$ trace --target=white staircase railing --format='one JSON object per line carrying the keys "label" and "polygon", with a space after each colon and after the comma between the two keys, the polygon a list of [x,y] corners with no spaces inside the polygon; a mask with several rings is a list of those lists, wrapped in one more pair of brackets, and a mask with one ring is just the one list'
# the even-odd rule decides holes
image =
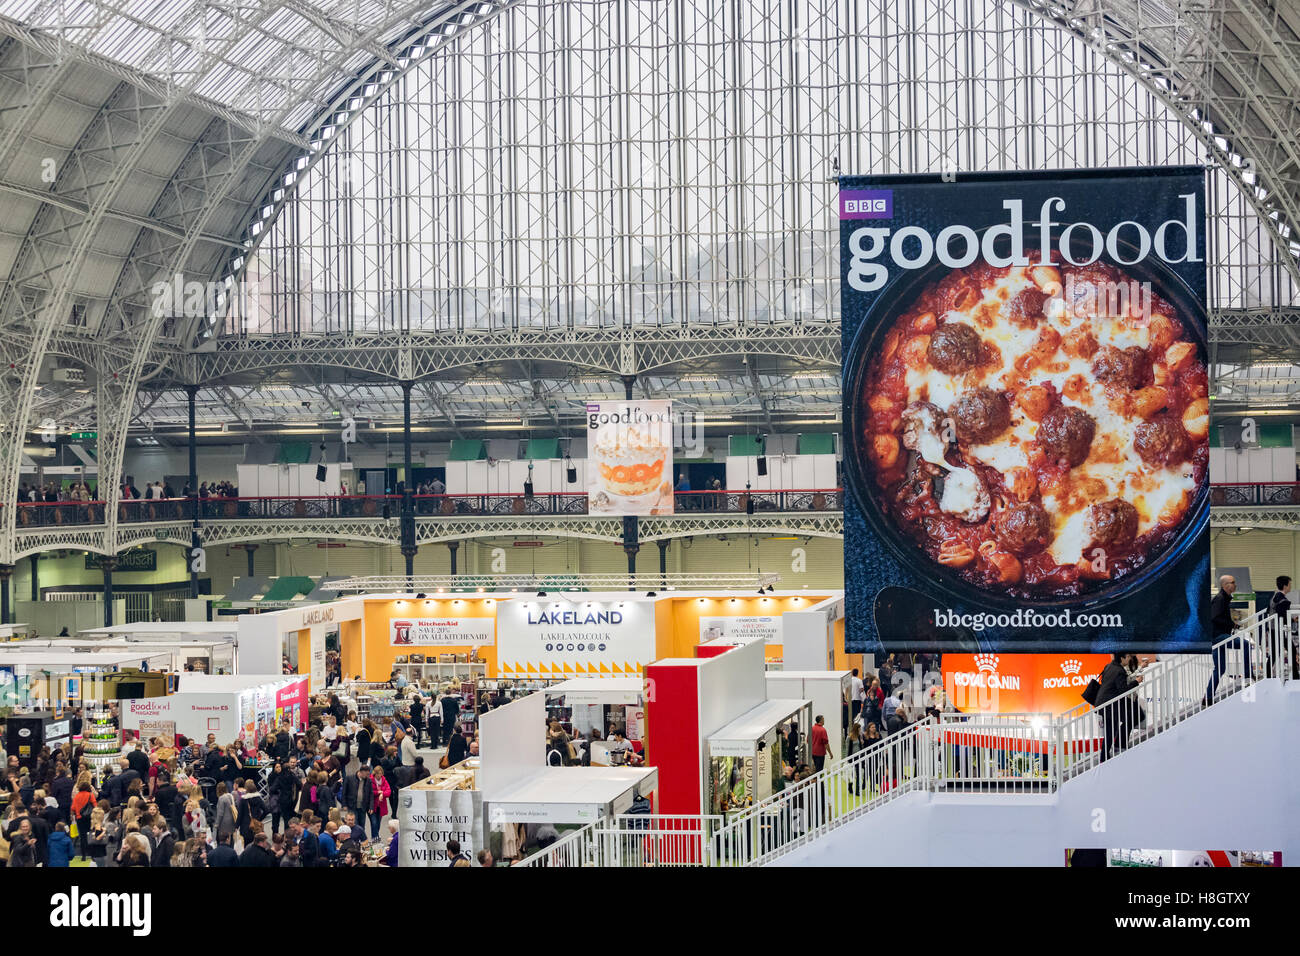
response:
{"label": "white staircase railing", "polygon": [[[1249,617],[1210,654],[1180,655],[1147,668],[1136,686],[1094,708],[1082,703],[1064,714],[949,714],[919,722],[752,805],[727,816],[624,815],[597,822],[570,834],[519,864],[531,866],[741,866],[766,864],[909,792],[976,793],[1051,792],[1114,755],[1165,732],[1209,706],[1266,679],[1298,680],[1296,635],[1300,632],[1299,608],[1286,619],[1260,612]],[[1222,675],[1212,695],[1206,697],[1216,666]]]}

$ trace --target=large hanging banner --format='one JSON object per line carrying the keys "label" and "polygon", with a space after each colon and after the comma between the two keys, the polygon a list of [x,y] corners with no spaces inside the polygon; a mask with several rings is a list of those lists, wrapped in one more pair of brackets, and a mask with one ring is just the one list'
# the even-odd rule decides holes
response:
{"label": "large hanging banner", "polygon": [[633,516],[672,514],[674,510],[673,437],[672,402],[665,400],[605,401],[586,404],[588,464],[587,473],[588,512],[592,514]]}
{"label": "large hanging banner", "polygon": [[1209,649],[1208,429],[1204,170],[1198,167],[843,178],[840,192],[845,453],[845,563],[848,651],[1085,652],[1203,650]]}
{"label": "large hanging banner", "polygon": [[390,619],[390,646],[461,645],[493,645],[495,638],[495,619],[490,617],[476,618],[396,618]]}
{"label": "large hanging banner", "polygon": [[656,658],[655,627],[652,602],[629,601],[595,602],[514,601],[498,602],[499,638],[497,656],[498,673],[502,676],[595,675],[611,676],[639,675],[642,668]]}
{"label": "large hanging banner", "polygon": [[459,843],[461,853],[472,860],[480,849],[485,848],[484,835],[482,793],[476,790],[432,790],[417,786],[404,787],[398,796],[399,814],[399,867],[447,866],[448,862],[447,843],[453,840]]}

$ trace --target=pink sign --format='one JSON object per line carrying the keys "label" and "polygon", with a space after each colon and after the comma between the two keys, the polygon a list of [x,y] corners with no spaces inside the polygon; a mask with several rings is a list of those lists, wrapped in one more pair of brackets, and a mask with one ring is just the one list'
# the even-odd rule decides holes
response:
{"label": "pink sign", "polygon": [[276,690],[275,704],[277,721],[287,721],[294,730],[305,730],[308,710],[308,678],[304,676]]}

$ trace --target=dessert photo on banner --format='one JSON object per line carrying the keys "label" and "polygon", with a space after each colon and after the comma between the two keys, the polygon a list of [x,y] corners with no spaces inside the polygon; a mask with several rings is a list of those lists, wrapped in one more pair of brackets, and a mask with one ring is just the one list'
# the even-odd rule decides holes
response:
{"label": "dessert photo on banner", "polygon": [[1209,646],[1209,404],[1206,342],[1204,172],[1199,166],[1013,174],[842,178],[840,185],[845,447],[845,574],[849,653],[911,650],[1112,652],[1122,650],[1206,650]]}
{"label": "dessert photo on banner", "polygon": [[586,404],[588,453],[587,488],[589,513],[605,515],[666,515],[674,512],[673,475],[673,435],[672,404],[670,400],[627,400]]}

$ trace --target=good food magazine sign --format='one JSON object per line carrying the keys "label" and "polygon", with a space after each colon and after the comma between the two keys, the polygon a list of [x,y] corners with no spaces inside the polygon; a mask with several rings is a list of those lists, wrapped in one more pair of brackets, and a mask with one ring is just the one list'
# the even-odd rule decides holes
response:
{"label": "good food magazine sign", "polygon": [[588,453],[587,486],[589,513],[630,516],[672,514],[674,509],[673,480],[673,462],[674,426],[671,400],[645,400],[641,401],[605,401],[586,404]]}
{"label": "good food magazine sign", "polygon": [[1046,651],[1205,650],[1209,648],[1208,435],[1204,171],[1198,167],[1033,173],[843,178],[840,191],[846,498],[845,508],[846,650]]}

